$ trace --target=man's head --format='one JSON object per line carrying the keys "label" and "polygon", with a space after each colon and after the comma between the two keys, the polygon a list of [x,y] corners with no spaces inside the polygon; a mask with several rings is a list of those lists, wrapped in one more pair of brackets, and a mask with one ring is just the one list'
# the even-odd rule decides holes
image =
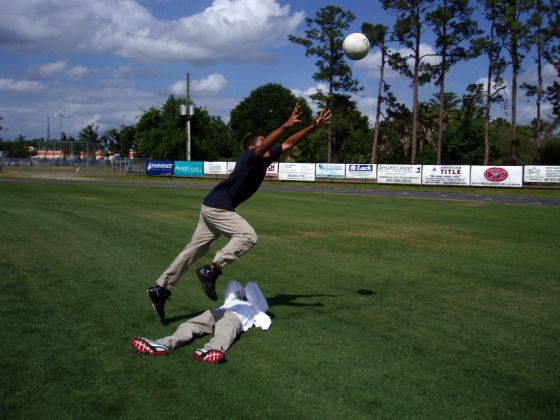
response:
{"label": "man's head", "polygon": [[244,143],[244,150],[248,150],[249,149],[258,147],[263,142],[265,138],[263,135],[259,134],[250,134],[245,138]]}

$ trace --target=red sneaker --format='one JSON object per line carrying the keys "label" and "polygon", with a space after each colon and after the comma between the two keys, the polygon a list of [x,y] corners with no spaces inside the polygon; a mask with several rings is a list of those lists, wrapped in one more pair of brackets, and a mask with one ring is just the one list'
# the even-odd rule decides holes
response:
{"label": "red sneaker", "polygon": [[194,359],[205,362],[217,364],[221,362],[225,358],[225,354],[221,351],[216,349],[209,349],[211,350],[203,349],[198,349],[192,355]]}
{"label": "red sneaker", "polygon": [[135,349],[137,353],[142,354],[157,356],[164,356],[169,354],[170,352],[167,346],[161,344],[156,341],[151,340],[141,337],[136,338],[132,339],[131,344]]}

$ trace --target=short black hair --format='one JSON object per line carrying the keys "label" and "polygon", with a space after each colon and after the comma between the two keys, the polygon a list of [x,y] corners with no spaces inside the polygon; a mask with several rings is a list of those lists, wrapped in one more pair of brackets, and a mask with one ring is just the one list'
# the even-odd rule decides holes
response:
{"label": "short black hair", "polygon": [[256,141],[261,134],[256,134],[250,133],[246,135],[243,142],[244,150],[247,150],[250,146],[254,146],[256,142]]}

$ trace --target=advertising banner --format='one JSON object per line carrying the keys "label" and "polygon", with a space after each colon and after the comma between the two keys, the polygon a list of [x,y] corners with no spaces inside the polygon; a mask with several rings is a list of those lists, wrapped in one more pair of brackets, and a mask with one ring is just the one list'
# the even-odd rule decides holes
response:
{"label": "advertising banner", "polygon": [[174,166],[174,175],[178,177],[203,177],[203,169],[204,167],[203,162],[195,161],[175,161]]}
{"label": "advertising banner", "polygon": [[470,165],[422,165],[422,184],[431,185],[462,185],[466,186],[470,185]]}
{"label": "advertising banner", "polygon": [[146,175],[151,176],[172,176],[173,172],[173,161],[161,160],[155,160],[153,161],[148,161],[146,165]]}
{"label": "advertising banner", "polygon": [[277,177],[278,175],[278,162],[272,162],[268,167],[265,176],[270,177]]}
{"label": "advertising banner", "polygon": [[422,173],[421,172],[421,165],[397,165],[379,164],[377,168],[377,183],[398,184],[421,184]]}
{"label": "advertising banner", "polygon": [[375,179],[377,176],[377,164],[346,164],[346,178],[358,178]]}
{"label": "advertising banner", "polygon": [[204,174],[207,175],[223,175],[227,174],[227,162],[223,161],[225,162],[204,162]]}
{"label": "advertising banner", "polygon": [[544,183],[548,182],[553,183],[560,183],[560,166],[524,166],[524,182],[533,182]]}
{"label": "advertising banner", "polygon": [[315,181],[315,164],[311,163],[287,163],[281,162],[279,165],[279,180],[298,181]]}
{"label": "advertising banner", "polygon": [[233,172],[234,168],[235,168],[236,162],[227,162],[227,174],[229,174]]}
{"label": "advertising banner", "polygon": [[516,187],[521,188],[522,186],[523,166],[471,166],[471,185],[474,186],[509,187]]}
{"label": "advertising banner", "polygon": [[337,178],[345,178],[345,164],[327,163],[316,163],[315,174],[316,177]]}

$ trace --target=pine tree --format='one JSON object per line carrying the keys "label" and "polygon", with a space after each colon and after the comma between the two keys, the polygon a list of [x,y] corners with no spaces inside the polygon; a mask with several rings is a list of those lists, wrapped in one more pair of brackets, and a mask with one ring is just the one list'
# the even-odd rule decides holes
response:
{"label": "pine tree", "polygon": [[388,51],[386,45],[388,33],[388,28],[385,26],[380,24],[376,25],[369,23],[363,23],[360,30],[366,35],[372,48],[378,46],[381,53],[381,58],[379,74],[376,110],[375,118],[374,135],[371,152],[371,163],[377,163],[377,152],[379,140],[379,134],[381,115],[381,108],[384,101],[383,91],[389,87],[384,80],[385,65],[387,64],[387,55]]}
{"label": "pine tree", "polygon": [[[345,61],[342,46],[345,33],[356,18],[352,13],[344,10],[337,6],[324,6],[317,11],[315,18],[306,18],[306,25],[305,38],[289,35],[289,41],[304,46],[306,50],[306,56],[313,56],[317,57],[316,65],[319,70],[312,76],[316,82],[326,82],[328,86],[328,91],[326,95],[320,92],[311,97],[324,106],[329,108],[333,105],[332,100],[333,94],[356,93],[362,90],[357,80],[353,78],[351,69]],[[333,123],[327,129],[328,145],[328,162],[336,161],[334,142],[338,140],[333,135]]]}
{"label": "pine tree", "polygon": [[523,20],[524,14],[528,9],[531,0],[508,0],[502,2],[502,13],[496,16],[495,24],[496,34],[502,41],[504,47],[509,54],[512,72],[511,87],[511,143],[510,162],[514,164],[518,162],[517,149],[519,141],[517,133],[517,99],[518,77],[521,70],[521,64],[524,58],[522,46],[529,33],[529,27]]}
{"label": "pine tree", "polygon": [[[433,29],[436,36],[437,55],[441,58],[441,63],[433,69],[439,91],[438,137],[436,151],[436,164],[442,164],[442,149],[445,126],[445,77],[451,67],[459,62],[464,61],[477,55],[474,45],[473,37],[481,33],[475,20],[471,18],[473,10],[469,5],[469,0],[441,0],[436,9],[427,14],[427,21]],[[465,48],[464,43],[471,39],[470,45]]]}
{"label": "pine tree", "polygon": [[[397,14],[397,19],[394,25],[392,40],[397,42],[409,49],[411,53],[407,55],[403,55],[397,52],[392,52],[389,56],[389,64],[398,71],[412,80],[413,96],[412,121],[411,148],[411,164],[415,164],[417,155],[418,143],[419,88],[420,85],[430,81],[430,75],[429,70],[422,61],[426,57],[420,52],[421,38],[425,23],[426,16],[433,4],[434,0],[382,0],[384,9],[389,10],[394,10]],[[411,71],[408,63],[409,58],[413,60],[413,67]]]}

